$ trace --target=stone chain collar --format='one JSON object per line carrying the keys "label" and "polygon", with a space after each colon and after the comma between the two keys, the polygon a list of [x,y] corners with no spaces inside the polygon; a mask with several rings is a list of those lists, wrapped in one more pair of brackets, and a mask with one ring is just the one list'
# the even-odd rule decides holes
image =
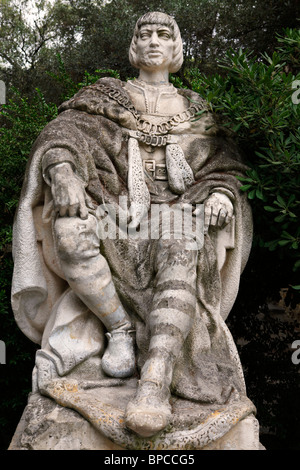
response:
{"label": "stone chain collar", "polygon": [[[95,88],[120,104],[133,114],[137,123],[137,129],[142,135],[153,136],[160,136],[168,134],[173,129],[180,124],[188,121],[195,116],[198,111],[206,109],[205,102],[202,98],[200,103],[196,102],[192,103],[190,107],[184,111],[176,114],[167,120],[157,124],[152,123],[146,119],[140,117],[140,115],[127,96],[117,89],[103,84],[97,84]],[[160,143],[162,141],[156,138],[156,141]]]}

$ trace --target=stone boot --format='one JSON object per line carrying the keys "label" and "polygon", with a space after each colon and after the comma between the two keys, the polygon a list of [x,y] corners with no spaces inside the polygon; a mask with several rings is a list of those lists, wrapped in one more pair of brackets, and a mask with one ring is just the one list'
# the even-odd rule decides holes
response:
{"label": "stone boot", "polygon": [[131,336],[132,330],[130,331],[119,328],[112,331],[106,334],[108,341],[108,345],[101,361],[103,371],[110,377],[122,378],[129,377],[135,372],[135,355],[133,337]]}
{"label": "stone boot", "polygon": [[137,395],[128,405],[126,410],[125,421],[127,427],[142,437],[149,437],[156,434],[163,429],[169,424],[172,412],[170,403],[169,402],[170,395],[169,388],[158,383],[147,380],[139,383]]}

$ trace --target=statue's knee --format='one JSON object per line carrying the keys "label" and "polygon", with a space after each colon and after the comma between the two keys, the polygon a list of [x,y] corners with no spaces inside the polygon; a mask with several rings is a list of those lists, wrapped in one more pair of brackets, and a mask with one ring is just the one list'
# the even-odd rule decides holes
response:
{"label": "statue's knee", "polygon": [[160,267],[172,264],[173,265],[181,264],[186,265],[196,266],[198,254],[197,245],[195,241],[192,237],[182,235],[180,239],[176,239],[172,236],[164,239],[162,238],[159,240],[157,248],[156,263]]}
{"label": "statue's knee", "polygon": [[65,217],[57,218],[54,225],[54,231],[57,250],[60,258],[67,261],[74,261],[88,259],[98,255],[100,242],[97,232],[97,223],[96,218],[90,215],[86,220],[76,217]]}

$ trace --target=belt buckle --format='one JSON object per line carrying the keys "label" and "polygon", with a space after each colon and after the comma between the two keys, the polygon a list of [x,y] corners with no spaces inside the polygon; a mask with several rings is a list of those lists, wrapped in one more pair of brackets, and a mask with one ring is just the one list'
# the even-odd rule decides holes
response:
{"label": "belt buckle", "polygon": [[167,174],[166,165],[162,163],[158,163],[153,159],[143,160],[143,165],[145,170],[154,180],[167,181]]}
{"label": "belt buckle", "polygon": [[155,170],[156,164],[155,160],[152,160],[148,159],[143,161],[144,170],[154,179],[155,179]]}
{"label": "belt buckle", "polygon": [[166,165],[164,164],[156,164],[155,171],[155,179],[157,180],[166,181],[167,179],[167,172]]}

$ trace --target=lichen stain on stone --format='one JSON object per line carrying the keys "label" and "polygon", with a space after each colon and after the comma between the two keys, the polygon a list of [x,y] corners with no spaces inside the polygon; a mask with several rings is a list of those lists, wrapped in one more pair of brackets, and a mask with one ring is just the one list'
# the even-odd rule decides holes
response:
{"label": "lichen stain on stone", "polygon": [[233,425],[236,425],[240,420],[237,416],[236,418],[232,420]]}
{"label": "lichen stain on stone", "polygon": [[78,393],[78,384],[74,384],[66,383],[64,387],[65,390],[72,393]]}
{"label": "lichen stain on stone", "polygon": [[69,335],[71,339],[76,339],[74,340],[78,339],[78,336],[71,331],[70,331]]}
{"label": "lichen stain on stone", "polygon": [[[150,441],[148,441],[147,444],[147,450],[154,450],[154,446],[152,442]],[[140,443],[139,448],[139,450],[143,450],[143,448],[144,448],[142,443]]]}
{"label": "lichen stain on stone", "polygon": [[164,447],[163,443],[160,444],[159,443],[155,450],[165,450],[165,445]]}
{"label": "lichen stain on stone", "polygon": [[106,414],[104,414],[106,413],[102,410],[99,411],[102,413],[102,416],[98,418],[94,418],[93,421],[95,424],[101,426],[101,424],[108,424],[112,421],[114,421],[114,419],[113,417]]}

